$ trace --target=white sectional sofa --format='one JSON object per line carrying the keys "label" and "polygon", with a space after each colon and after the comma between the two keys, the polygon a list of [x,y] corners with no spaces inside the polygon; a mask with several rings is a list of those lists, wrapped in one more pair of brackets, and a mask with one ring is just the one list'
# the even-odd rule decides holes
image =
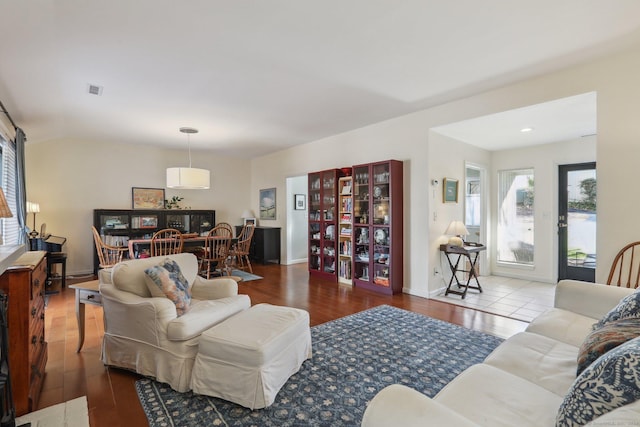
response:
{"label": "white sectional sofa", "polygon": [[[555,426],[561,404],[564,411],[571,411],[574,403],[562,401],[579,393],[585,392],[607,401],[615,398],[596,386],[595,382],[576,382],[577,359],[580,347],[596,323],[619,303],[634,290],[597,284],[566,280],[557,284],[554,307],[533,320],[526,330],[507,339],[490,354],[483,363],[468,368],[440,391],[433,399],[410,388],[400,385],[392,385],[380,391],[368,405],[361,424],[366,427],[393,426],[489,426],[526,427]],[[592,426],[615,425],[640,425],[640,399],[584,423],[562,420],[558,425],[588,425]],[[640,394],[640,369],[638,352],[640,337],[617,348],[619,353],[633,345],[631,369],[623,369],[622,374],[635,383],[630,392]],[[586,370],[594,371],[596,362]],[[613,353],[613,349],[599,359]]]}

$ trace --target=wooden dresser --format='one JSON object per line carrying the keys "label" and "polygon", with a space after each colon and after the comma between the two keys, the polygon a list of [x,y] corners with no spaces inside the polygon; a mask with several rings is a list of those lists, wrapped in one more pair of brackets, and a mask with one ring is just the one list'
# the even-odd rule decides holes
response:
{"label": "wooden dresser", "polygon": [[45,286],[47,270],[46,255],[45,251],[24,252],[0,277],[0,287],[8,296],[8,306],[7,319],[9,334],[9,359],[14,402],[17,416],[36,410],[45,372],[45,367],[47,360],[47,345],[44,334],[44,318],[45,314],[44,303]]}

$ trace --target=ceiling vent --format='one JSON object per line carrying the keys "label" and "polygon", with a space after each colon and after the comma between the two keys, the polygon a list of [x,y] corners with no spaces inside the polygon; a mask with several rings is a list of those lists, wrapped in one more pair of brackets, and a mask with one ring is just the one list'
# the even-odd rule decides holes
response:
{"label": "ceiling vent", "polygon": [[103,87],[101,86],[90,84],[88,86],[88,93],[94,95],[100,96],[102,95]]}

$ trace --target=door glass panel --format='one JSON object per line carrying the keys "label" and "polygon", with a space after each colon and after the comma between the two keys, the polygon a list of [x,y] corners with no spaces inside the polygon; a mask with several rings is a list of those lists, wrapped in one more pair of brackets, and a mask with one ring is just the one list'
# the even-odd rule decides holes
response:
{"label": "door glass panel", "polygon": [[499,171],[499,210],[497,236],[497,258],[499,262],[505,262],[529,265],[534,265],[534,169],[524,169],[522,170]]}
{"label": "door glass panel", "polygon": [[465,199],[465,225],[469,233],[465,240],[469,242],[475,242],[479,243],[481,214],[481,193],[480,170],[473,168],[466,168]]}
{"label": "door glass panel", "polygon": [[568,171],[567,178],[568,211],[567,216],[567,265],[595,269],[596,259],[596,169]]}

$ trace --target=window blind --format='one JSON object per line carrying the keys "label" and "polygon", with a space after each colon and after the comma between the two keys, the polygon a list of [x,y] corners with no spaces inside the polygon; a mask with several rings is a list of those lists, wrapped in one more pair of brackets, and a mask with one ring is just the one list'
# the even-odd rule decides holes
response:
{"label": "window blind", "polygon": [[0,136],[2,152],[2,186],[10,209],[13,215],[11,218],[2,218],[2,233],[4,244],[19,244],[19,234],[20,230],[16,213],[16,154],[15,145]]}

